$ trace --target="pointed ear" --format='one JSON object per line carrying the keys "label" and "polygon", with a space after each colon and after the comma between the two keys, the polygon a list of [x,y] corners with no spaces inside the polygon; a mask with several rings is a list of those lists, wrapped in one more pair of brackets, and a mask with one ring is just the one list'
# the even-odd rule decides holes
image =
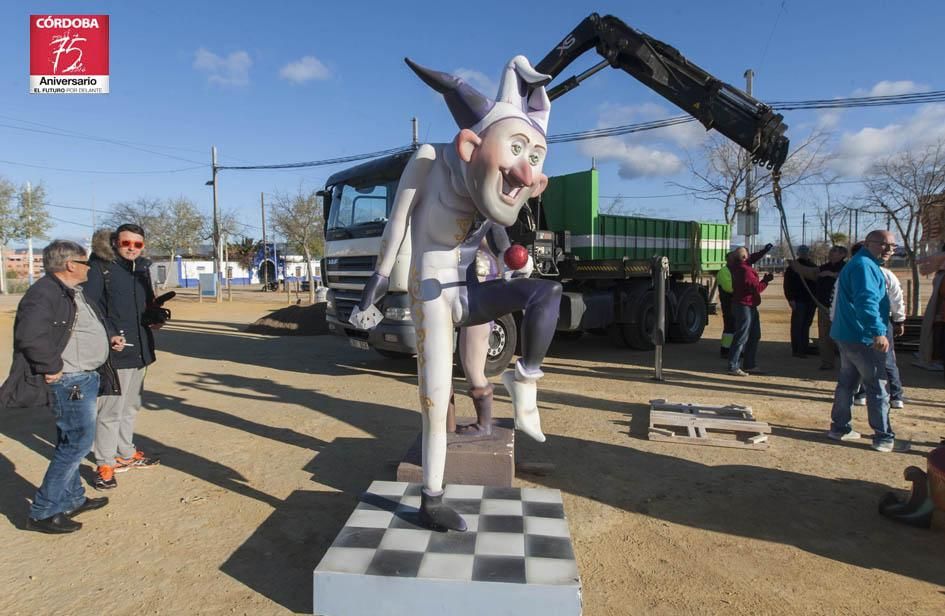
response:
{"label": "pointed ear", "polygon": [[475,150],[482,142],[481,138],[470,129],[464,128],[457,135],[454,142],[458,156],[464,163],[469,163]]}
{"label": "pointed ear", "polygon": [[548,178],[545,174],[541,174],[537,182],[538,186],[535,192],[533,192],[529,197],[537,197],[542,194],[547,187],[549,182]]}

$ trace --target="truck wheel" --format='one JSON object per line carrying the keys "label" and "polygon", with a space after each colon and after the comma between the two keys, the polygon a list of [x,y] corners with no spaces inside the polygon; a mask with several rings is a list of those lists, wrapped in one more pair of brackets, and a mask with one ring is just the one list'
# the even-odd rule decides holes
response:
{"label": "truck wheel", "polygon": [[494,376],[499,374],[507,368],[514,354],[518,337],[518,330],[514,317],[508,314],[494,321],[489,339],[489,347],[486,359],[485,372],[486,376]]}
{"label": "truck wheel", "polygon": [[648,290],[639,295],[635,300],[631,309],[636,321],[632,323],[619,323],[619,329],[623,340],[628,347],[638,350],[652,350],[654,346],[651,337],[655,323],[655,307],[654,294],[652,290]]}
{"label": "truck wheel", "polygon": [[682,291],[677,303],[676,320],[668,325],[668,335],[669,341],[677,343],[694,343],[700,340],[705,328],[707,312],[706,302],[697,286],[688,286]]}
{"label": "truck wheel", "polygon": [[401,360],[408,359],[414,357],[413,354],[394,351],[386,350],[387,349],[373,348],[377,353],[386,358],[396,360]]}

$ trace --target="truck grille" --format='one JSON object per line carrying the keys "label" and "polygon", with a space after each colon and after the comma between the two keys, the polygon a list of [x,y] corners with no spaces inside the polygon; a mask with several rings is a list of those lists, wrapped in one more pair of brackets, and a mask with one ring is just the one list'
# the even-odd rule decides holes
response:
{"label": "truck grille", "polygon": [[335,309],[339,321],[346,323],[353,308],[360,300],[363,288],[369,278],[374,272],[376,265],[376,255],[368,256],[330,257],[325,259],[326,265],[325,281],[328,287],[334,290]]}

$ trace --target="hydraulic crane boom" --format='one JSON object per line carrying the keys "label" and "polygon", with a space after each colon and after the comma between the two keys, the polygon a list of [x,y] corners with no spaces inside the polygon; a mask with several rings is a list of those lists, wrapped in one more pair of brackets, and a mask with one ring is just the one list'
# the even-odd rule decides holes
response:
{"label": "hydraulic crane boom", "polygon": [[552,100],[574,89],[584,80],[608,65],[623,70],[700,121],[708,129],[715,129],[748,151],[755,163],[777,171],[786,159],[789,145],[783,116],[774,112],[771,108],[731,85],[721,81],[688,60],[675,48],[630,27],[616,17],[593,14],[586,18],[534,67],[540,72],[556,77],[577,58],[593,47],[604,58],[602,62],[581,74],[570,78],[550,89],[547,94]]}

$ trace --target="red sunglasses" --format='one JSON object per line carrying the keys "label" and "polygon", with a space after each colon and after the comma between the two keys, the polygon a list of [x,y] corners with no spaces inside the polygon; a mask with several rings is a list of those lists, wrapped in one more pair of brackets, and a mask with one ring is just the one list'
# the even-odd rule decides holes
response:
{"label": "red sunglasses", "polygon": [[142,249],[144,246],[144,242],[140,241],[125,240],[121,240],[119,243],[120,246],[125,248],[129,247],[133,247],[136,249]]}

